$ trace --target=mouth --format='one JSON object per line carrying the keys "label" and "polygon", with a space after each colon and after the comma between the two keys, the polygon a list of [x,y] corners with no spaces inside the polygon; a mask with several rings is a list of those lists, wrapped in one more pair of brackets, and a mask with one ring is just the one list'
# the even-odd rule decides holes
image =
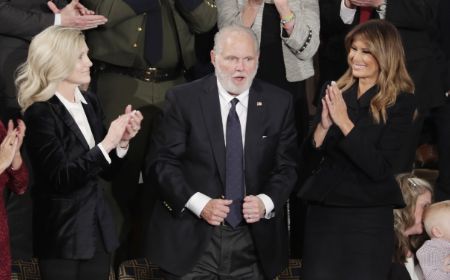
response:
{"label": "mouth", "polygon": [[362,64],[353,64],[352,67],[354,70],[361,70],[366,68],[366,66]]}
{"label": "mouth", "polygon": [[237,75],[232,77],[233,78],[233,82],[234,81],[237,83],[241,83],[245,81],[246,77],[241,75]]}

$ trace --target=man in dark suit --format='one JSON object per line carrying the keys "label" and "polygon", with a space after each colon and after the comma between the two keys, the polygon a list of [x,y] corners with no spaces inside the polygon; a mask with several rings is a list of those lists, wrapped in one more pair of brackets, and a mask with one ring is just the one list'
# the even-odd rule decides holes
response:
{"label": "man in dark suit", "polygon": [[[14,81],[16,68],[26,60],[29,45],[31,38],[49,26],[54,24],[84,29],[93,28],[106,22],[106,17],[95,15],[75,0],[68,4],[63,0],[53,2],[41,0],[0,0],[0,117],[4,120],[20,117],[20,110],[17,101],[17,96]],[[11,245],[13,258],[26,258],[31,256],[31,202],[28,192],[20,197],[8,192],[6,200],[10,226]],[[61,9],[57,7],[65,7]]]}
{"label": "man in dark suit", "polygon": [[296,137],[292,99],[288,93],[264,82],[253,79],[257,69],[259,52],[256,37],[249,29],[230,25],[216,34],[214,50],[210,53],[216,74],[172,89],[167,93],[165,112],[159,129],[154,138],[153,152],[149,156],[149,170],[153,172],[159,183],[159,200],[156,204],[149,228],[149,259],[162,268],[167,279],[193,279],[206,275],[212,278],[225,277],[232,279],[259,279],[274,278],[287,264],[287,230],[284,217],[284,205],[296,180]]}

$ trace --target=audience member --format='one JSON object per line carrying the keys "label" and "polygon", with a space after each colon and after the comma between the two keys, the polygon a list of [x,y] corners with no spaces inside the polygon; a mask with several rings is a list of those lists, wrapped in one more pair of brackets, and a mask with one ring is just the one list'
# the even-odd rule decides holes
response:
{"label": "audience member", "polygon": [[406,205],[404,208],[394,210],[395,249],[393,256],[393,262],[389,279],[392,280],[423,280],[423,274],[421,269],[415,260],[415,253],[424,241],[423,232],[423,222],[422,224],[424,210],[430,205],[432,199],[433,191],[432,187],[428,182],[409,173],[398,174],[396,179],[400,186],[401,192]]}
{"label": "audience member", "polygon": [[[339,13],[341,22],[336,24],[342,24],[353,26],[363,22],[369,19],[383,19],[393,24],[398,30],[401,36],[405,51],[406,63],[407,69],[415,85],[415,89],[414,93],[417,100],[418,112],[408,141],[404,143],[402,153],[399,157],[402,159],[398,164],[401,172],[411,172],[415,158],[415,151],[418,144],[425,116],[428,114],[430,109],[441,106],[444,102],[445,97],[440,83],[436,57],[429,35],[429,30],[433,21],[433,15],[437,13],[437,1],[420,0],[342,0],[337,7],[339,11],[335,9],[328,11],[335,14]],[[335,52],[331,55],[338,56],[344,56],[344,53]],[[324,65],[320,65],[321,69],[330,66]],[[342,44],[342,40],[334,42]],[[345,34],[341,34],[342,38]]]}
{"label": "audience member", "polygon": [[345,45],[348,52],[348,60],[349,68],[337,82],[324,86],[323,95],[313,126],[311,136],[306,140],[303,151],[304,169],[310,165],[315,168],[314,174],[307,181],[300,191],[300,196],[309,202],[305,228],[305,241],[303,256],[303,279],[324,279],[353,279],[378,280],[387,278],[390,266],[394,246],[392,207],[400,207],[404,204],[400,190],[394,176],[396,163],[399,159],[399,154],[412,126],[414,112],[416,108],[413,94],[414,86],[406,70],[402,44],[399,33],[393,25],[385,21],[373,20],[357,26],[346,36]]}
{"label": "audience member", "polygon": [[223,27],[216,35],[214,48],[211,52],[211,60],[215,68],[216,77],[212,75],[185,85],[175,87],[167,93],[165,113],[160,128],[154,137],[155,144],[149,156],[150,167],[159,181],[159,200],[156,204],[151,221],[149,238],[150,244],[149,258],[163,269],[166,279],[219,279],[273,279],[286,267],[288,258],[287,235],[284,213],[284,206],[296,180],[296,137],[292,98],[289,93],[261,81],[253,79],[257,72],[259,50],[257,40],[251,30],[240,26]]}
{"label": "audience member", "polygon": [[[0,117],[3,121],[20,117],[20,110],[17,100],[17,95],[14,83],[15,72],[18,66],[25,61],[31,38],[47,27],[53,25],[59,25],[76,27],[84,29],[93,28],[106,22],[106,17],[95,15],[75,0],[66,5],[66,0],[57,0],[53,3],[46,0],[0,0]],[[28,192],[19,197],[7,190],[5,194],[11,233],[11,246],[13,258],[28,258],[32,256],[31,231],[31,200]],[[28,161],[25,153],[24,160]]]}
{"label": "audience member", "polygon": [[[25,165],[22,160],[20,148],[21,148],[26,128],[24,122],[18,119],[18,125],[15,129],[12,120],[9,120],[7,129],[7,131],[0,120],[0,193],[3,194],[4,188],[8,188],[18,194],[24,193],[28,184],[28,173]],[[0,280],[11,280],[11,260],[9,238],[9,229],[3,195],[0,198]]]}
{"label": "audience member", "polygon": [[132,111],[130,104],[125,108],[125,112],[112,122],[107,133],[102,124],[102,109],[95,94],[88,92],[81,92],[78,87],[90,82],[90,68],[92,64],[88,56],[88,49],[81,30],[54,26],[48,28],[34,38],[30,45],[27,61],[21,66],[17,80],[19,99],[28,129],[26,144],[34,173],[33,198],[33,222],[35,254],[38,258],[42,279],[75,279],[79,280],[94,279],[108,279],[110,264],[110,254],[118,245],[115,228],[109,208],[105,201],[103,191],[98,185],[99,176],[108,176],[107,172],[117,172],[118,165],[127,152],[129,142],[139,131],[142,116],[139,111]]}
{"label": "audience member", "polygon": [[[218,23],[219,27],[235,24],[243,25],[252,29],[258,37],[260,48],[259,66],[256,77],[279,87],[291,93],[294,99],[294,108],[299,145],[301,144],[307,133],[309,116],[306,97],[305,80],[314,75],[313,58],[319,46],[319,31],[320,27],[319,16],[319,5],[318,0],[308,0],[304,1],[298,0],[289,1],[283,0],[216,0],[218,8]],[[294,194],[289,198],[290,218],[291,256],[299,257],[301,253],[303,222],[304,211],[299,200]]]}
{"label": "audience member", "polygon": [[141,133],[134,139],[122,168],[113,179],[111,187],[114,204],[118,205],[116,220],[121,221],[121,244],[116,257],[116,265],[127,258],[135,258],[142,253],[142,242],[144,234],[144,221],[149,221],[155,198],[150,189],[142,186],[141,173],[150,136],[154,128],[156,117],[160,112],[166,91],[174,86],[186,82],[185,74],[196,62],[194,46],[196,33],[205,33],[216,25],[217,13],[213,0],[155,0],[147,1],[125,0],[81,0],[85,5],[98,13],[108,17],[108,23],[101,28],[92,31],[87,34],[87,41],[96,69],[95,87],[104,109],[107,123],[116,118],[126,104],[130,104],[141,111],[144,116]]}
{"label": "audience member", "polygon": [[450,278],[450,201],[448,200],[433,204],[429,207],[426,210],[423,218],[426,231],[431,240],[426,241],[422,247],[416,253],[421,267],[424,273],[425,280],[444,280]]}

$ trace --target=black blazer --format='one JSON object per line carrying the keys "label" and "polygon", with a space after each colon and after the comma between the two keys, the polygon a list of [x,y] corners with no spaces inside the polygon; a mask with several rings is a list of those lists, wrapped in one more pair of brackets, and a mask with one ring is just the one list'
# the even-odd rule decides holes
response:
{"label": "black blazer", "polygon": [[[108,253],[114,250],[118,244],[112,216],[104,198],[103,189],[98,186],[99,175],[109,176],[105,171],[113,172],[120,160],[114,150],[109,154],[113,162],[111,167],[97,145],[90,150],[84,137],[70,114],[57,97],[54,96],[47,101],[34,103],[25,111],[25,120],[27,127],[26,147],[31,161],[35,178],[35,183],[32,187],[33,207],[33,223],[35,252],[38,258],[48,258],[88,259],[94,256],[96,239],[101,232]],[[102,111],[98,100],[93,93],[84,94],[87,104],[82,104],[96,142],[100,142],[107,132],[102,124]],[[98,224],[100,232],[96,229]]]}
{"label": "black blazer", "polygon": [[[437,0],[393,0],[387,2],[385,20],[393,24],[398,30],[401,36],[405,53],[407,68],[416,86],[415,90],[418,108],[421,112],[425,112],[430,108],[441,106],[444,102],[444,94],[440,82],[438,62],[430,40],[429,32],[438,11]],[[340,17],[340,8],[341,0],[320,0],[321,32],[321,45],[319,51],[319,60],[321,71],[321,84],[328,80],[337,80],[347,68],[347,54],[344,44],[344,38],[351,29],[359,23],[359,8],[357,8],[354,20],[350,25],[345,25]],[[379,15],[374,8],[371,19],[378,19]]]}
{"label": "black blazer", "polygon": [[[18,117],[20,110],[17,100],[16,90],[14,82],[15,72],[18,66],[26,60],[29,45],[31,38],[46,28],[54,24],[54,15],[47,6],[47,0],[0,0],[0,107],[2,116],[6,122],[7,118]],[[61,8],[66,4],[66,0],[56,0],[55,3]]]}
{"label": "black blazer", "polygon": [[413,115],[416,108],[413,94],[403,93],[399,94],[395,104],[387,109],[387,122],[378,124],[374,123],[369,111],[370,100],[378,93],[378,86],[371,87],[358,101],[357,96],[357,83],[342,94],[346,103],[349,116],[355,126],[345,138],[337,126],[333,125],[328,132],[320,149],[315,149],[312,144],[312,135],[321,118],[322,106],[319,110],[313,124],[312,132],[305,142],[302,151],[302,156],[304,168],[312,168],[314,173],[301,189],[299,193],[303,199],[328,205],[357,207],[384,206],[400,207],[404,205],[402,195],[394,176],[399,168],[400,153],[402,146],[406,143],[409,130],[412,128]]}
{"label": "black blazer", "polygon": [[[190,271],[204,251],[213,231],[213,227],[184,207],[190,197],[198,191],[213,198],[220,198],[224,193],[225,167],[225,147],[216,77],[211,75],[202,79],[174,88],[167,93],[165,113],[161,126],[155,138],[154,152],[150,155],[149,160],[160,184],[159,189],[160,200],[156,204],[149,228],[149,258],[166,270],[176,274],[182,275]],[[271,219],[263,219],[259,222],[249,225],[264,273],[269,278],[273,278],[286,267],[288,258],[287,235],[283,208],[296,181],[296,133],[294,123],[292,98],[288,93],[271,85],[255,80],[250,90],[245,141],[245,178],[247,195],[267,194],[273,201],[275,206],[275,217]]]}

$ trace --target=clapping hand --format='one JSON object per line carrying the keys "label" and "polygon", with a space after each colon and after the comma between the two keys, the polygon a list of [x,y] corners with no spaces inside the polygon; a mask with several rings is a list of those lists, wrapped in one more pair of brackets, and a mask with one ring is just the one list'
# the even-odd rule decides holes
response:
{"label": "clapping hand", "polygon": [[106,17],[99,15],[95,15],[94,11],[88,9],[78,2],[80,0],[73,0],[62,9],[58,9],[58,7],[51,1],[47,2],[48,8],[55,14],[61,14],[61,24],[62,26],[78,28],[83,30],[95,28],[106,23],[107,21]]}
{"label": "clapping hand", "polygon": [[141,127],[141,123],[143,119],[143,116],[140,111],[136,110],[132,110],[132,106],[128,105],[125,109],[125,114],[126,114],[130,116],[129,121],[120,142],[120,146],[124,148],[128,146],[130,140],[136,136],[139,131]]}
{"label": "clapping hand", "polygon": [[15,128],[10,129],[10,125],[8,123],[8,130],[6,135],[0,145],[0,174],[9,167],[12,163],[17,150],[18,142],[19,141],[17,136],[18,132]]}
{"label": "clapping hand", "polygon": [[385,0],[348,0],[346,1],[350,2],[350,6],[367,7],[371,7],[375,8],[380,6]]}
{"label": "clapping hand", "polygon": [[334,123],[340,128],[344,135],[347,135],[354,126],[349,117],[347,111],[347,107],[344,99],[343,98],[341,90],[337,86],[335,82],[332,82],[332,84],[327,86],[326,90],[326,94],[324,98],[330,116],[333,123]]}

